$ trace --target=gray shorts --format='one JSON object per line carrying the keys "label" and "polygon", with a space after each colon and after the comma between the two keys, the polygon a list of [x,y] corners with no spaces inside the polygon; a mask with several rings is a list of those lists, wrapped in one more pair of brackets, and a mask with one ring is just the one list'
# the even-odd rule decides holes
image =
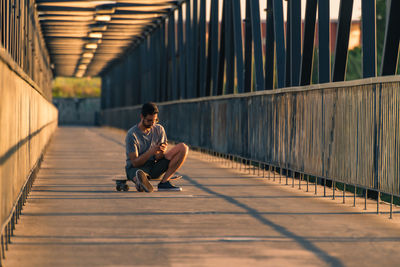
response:
{"label": "gray shorts", "polygon": [[165,158],[162,159],[157,161],[152,160],[148,160],[143,166],[136,168],[135,167],[125,168],[126,172],[127,179],[132,180],[136,175],[136,171],[140,169],[142,170],[149,175],[150,175],[150,179],[156,179],[160,178],[160,176],[164,174],[168,168],[169,164],[169,160]]}

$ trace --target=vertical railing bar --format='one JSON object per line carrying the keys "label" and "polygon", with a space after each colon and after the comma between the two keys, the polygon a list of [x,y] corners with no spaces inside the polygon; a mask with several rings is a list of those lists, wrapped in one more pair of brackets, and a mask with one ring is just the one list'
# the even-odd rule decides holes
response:
{"label": "vertical railing bar", "polygon": [[356,201],[357,191],[357,187],[358,186],[354,185],[354,198],[353,207],[356,207]]}
{"label": "vertical railing bar", "polygon": [[303,173],[299,173],[299,186],[298,188],[300,191],[301,187],[301,179],[303,175]]}
{"label": "vertical railing bar", "polygon": [[265,178],[265,163],[263,163],[263,178]]}
{"label": "vertical railing bar", "polygon": [[2,254],[1,252],[2,256],[2,259],[5,259],[5,249],[4,240],[4,236],[5,235],[1,234],[1,248]]}
{"label": "vertical railing bar", "polygon": [[288,168],[285,176],[286,177],[286,181],[285,185],[288,185],[288,181],[289,171]]}
{"label": "vertical railing bar", "polygon": [[295,181],[295,173],[293,170],[292,175],[292,188],[294,188],[295,183],[294,179]]}
{"label": "vertical railing bar", "polygon": [[333,200],[335,200],[335,194],[336,188],[336,184],[335,180],[332,180],[332,184],[333,196]]}
{"label": "vertical railing bar", "polygon": [[343,203],[345,203],[345,199],[346,187],[346,183],[343,183]]}
{"label": "vertical railing bar", "polygon": [[275,183],[276,177],[276,166],[273,166],[273,180]]}
{"label": "vertical railing bar", "polygon": [[5,228],[4,237],[5,251],[8,251],[8,225],[6,225]]}
{"label": "vertical railing bar", "polygon": [[9,237],[9,232],[10,234],[9,229],[10,228],[9,223],[7,223],[6,230],[6,249],[8,252]]}
{"label": "vertical railing bar", "polygon": [[367,210],[367,200],[368,190],[369,189],[365,188],[365,201],[364,210]]}
{"label": "vertical railing bar", "polygon": [[380,197],[380,192],[381,191],[377,190],[377,214],[381,213],[380,212],[380,199],[381,195]]}
{"label": "vertical railing bar", "polygon": [[319,177],[315,176],[315,195],[317,195],[317,190],[318,182],[318,178]]}
{"label": "vertical railing bar", "polygon": [[393,210],[393,194],[391,194],[390,209],[390,215],[389,219],[392,219],[394,217],[392,216]]}

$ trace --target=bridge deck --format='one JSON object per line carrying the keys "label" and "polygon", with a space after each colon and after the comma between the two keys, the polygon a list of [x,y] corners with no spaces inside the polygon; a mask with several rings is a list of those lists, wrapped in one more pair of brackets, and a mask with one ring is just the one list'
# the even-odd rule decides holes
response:
{"label": "bridge deck", "polygon": [[183,192],[138,193],[133,188],[128,192],[117,192],[111,179],[116,175],[124,175],[124,134],[114,129],[67,127],[58,129],[46,154],[43,164],[28,200],[6,256],[5,266],[279,266],[283,265],[304,266],[349,266],[372,265],[395,266],[399,263],[400,228],[399,213],[395,214],[395,220],[389,220],[387,214],[377,216],[371,206],[367,213],[362,210],[362,198],[356,208],[351,207],[352,196],[349,195],[348,204],[340,204],[341,200],[334,201],[255,176],[242,173],[236,170],[207,160],[198,153],[191,153],[180,173],[185,177],[177,183],[183,187]]}

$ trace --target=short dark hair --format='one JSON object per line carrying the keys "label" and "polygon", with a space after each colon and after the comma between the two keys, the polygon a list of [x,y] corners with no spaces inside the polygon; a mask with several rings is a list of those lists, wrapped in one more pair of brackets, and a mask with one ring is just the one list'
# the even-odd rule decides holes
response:
{"label": "short dark hair", "polygon": [[147,102],[149,103],[145,103],[142,107],[141,113],[143,117],[147,117],[145,116],[150,115],[158,114],[159,112],[158,108],[155,103],[151,102]]}

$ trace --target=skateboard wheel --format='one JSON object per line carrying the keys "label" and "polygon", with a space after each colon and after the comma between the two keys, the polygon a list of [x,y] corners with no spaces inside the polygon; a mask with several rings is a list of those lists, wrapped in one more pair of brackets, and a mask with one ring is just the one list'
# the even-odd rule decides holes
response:
{"label": "skateboard wheel", "polygon": [[129,191],[129,186],[125,184],[122,189],[124,191]]}
{"label": "skateboard wheel", "polygon": [[116,188],[117,191],[121,191],[122,189],[120,185],[117,185]]}

